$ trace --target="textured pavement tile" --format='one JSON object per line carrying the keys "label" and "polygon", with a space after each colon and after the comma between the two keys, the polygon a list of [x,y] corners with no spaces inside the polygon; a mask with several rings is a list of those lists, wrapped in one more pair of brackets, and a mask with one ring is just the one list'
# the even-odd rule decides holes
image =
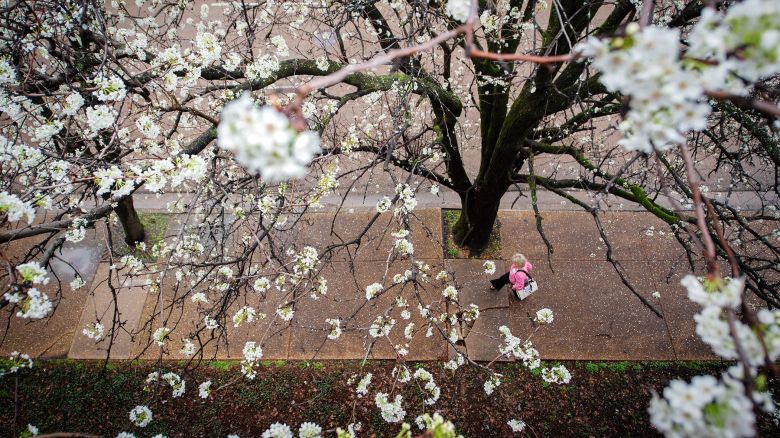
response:
{"label": "textured pavement tile", "polygon": [[[302,244],[316,244],[321,247],[331,244],[338,244],[352,241],[363,231],[375,214],[375,210],[361,209],[345,209],[339,212],[334,223],[332,213],[314,213],[303,219],[297,234],[297,243]],[[337,261],[359,260],[364,261],[383,261],[387,259],[389,250],[393,247],[395,240],[391,233],[398,231],[401,227],[391,213],[381,214],[362,238],[359,248],[354,245],[336,251],[332,260]],[[436,209],[426,209],[424,210],[415,210],[409,221],[416,259],[436,259],[442,257],[440,210]]]}
{"label": "textured pavement tile", "polygon": [[[200,351],[195,355],[207,359],[243,359],[242,351],[246,341],[254,341],[262,346],[264,359],[283,359],[287,357],[287,348],[289,341],[289,324],[276,316],[276,309],[290,299],[287,294],[274,289],[264,294],[251,292],[241,293],[239,297],[232,296],[226,303],[219,299],[223,293],[215,291],[205,292],[210,302],[206,304],[195,304],[190,299],[193,293],[204,289],[196,288],[194,292],[182,282],[178,287],[174,285],[173,279],[166,278],[163,299],[163,314],[166,321],[165,325],[171,329],[163,358],[170,359],[182,359],[186,357],[180,352],[186,338],[192,340]],[[134,354],[149,358],[159,357],[161,351],[155,346],[148,348],[153,331],[162,325],[160,317],[159,294],[153,293],[148,296],[141,321],[151,321],[139,335]],[[238,328],[234,327],[232,316],[244,305],[254,307],[259,317],[251,323],[245,322]],[[224,317],[218,320],[219,328],[212,330],[205,327],[205,316],[216,316],[221,311]],[[171,301],[183,302],[183,307],[179,304],[171,308]],[[260,314],[265,314],[265,318],[259,319]],[[223,310],[223,304],[228,305]]]}
{"label": "textured pavement tile", "polygon": [[[506,260],[510,260],[514,253],[521,252],[531,259],[538,259],[542,257],[546,257],[547,251],[543,241],[536,228],[534,213],[531,211],[526,211],[500,210],[498,216],[501,223],[500,233],[501,237],[502,257]],[[546,225],[543,220],[543,226]]]}
{"label": "textured pavement tile", "polygon": [[[549,306],[555,314],[555,322],[534,332],[532,338],[544,359],[716,359],[711,350],[696,337],[693,316],[700,307],[690,302],[678,280],[689,271],[676,241],[662,222],[647,213],[608,212],[601,215],[614,249],[637,291],[663,311],[665,319],[656,318],[620,281],[611,264],[604,261],[604,246],[589,213],[577,211],[544,212],[544,227],[555,248],[552,273],[546,263],[546,249],[537,232],[532,211],[500,211],[503,255],[507,261],[514,252],[524,252],[535,266],[534,275],[541,289],[524,302],[510,300],[507,289],[499,293],[488,290],[488,280],[505,272],[508,263],[498,259],[496,275],[483,274],[482,260],[442,260],[440,210],[422,209],[414,212],[421,220],[411,219],[416,258],[431,264],[431,278],[444,266],[453,273],[461,307],[473,303],[480,307],[481,315],[466,337],[465,346],[473,359],[489,361],[497,356],[501,337],[497,327],[506,325],[523,340],[533,332],[532,319],[538,309]],[[361,260],[357,264],[335,261],[321,272],[328,281],[329,293],[315,302],[307,291],[294,297],[272,289],[266,294],[244,293],[225,304],[224,331],[203,330],[203,316],[214,313],[215,290],[209,293],[212,304],[196,306],[189,298],[193,293],[184,287],[176,288],[170,275],[163,280],[164,314],[172,330],[163,358],[179,359],[183,338],[194,338],[196,331],[205,345],[203,358],[240,359],[245,341],[262,342],[265,359],[362,359],[371,344],[371,359],[395,359],[394,345],[404,345],[403,328],[411,321],[417,326],[407,360],[446,359],[455,353],[439,333],[425,337],[427,327],[417,309],[418,299],[411,287],[395,287],[370,302],[365,300],[365,286],[382,280],[389,249],[395,239],[389,234],[399,228],[386,213],[373,226],[357,252],[351,247],[351,256]],[[52,318],[30,323],[3,311],[2,316],[12,321],[0,354],[16,350],[43,357],[104,358],[108,341],[94,342],[80,332],[86,325],[99,319],[109,332],[113,310],[111,291],[107,288],[108,263],[98,263],[106,253],[97,232],[91,231],[84,242],[64,246],[61,261],[52,261],[53,269],[63,284],[63,296]],[[152,332],[161,325],[158,293],[150,287],[151,277],[112,278],[118,289],[120,320],[124,323],[112,348],[111,358],[160,357],[159,347],[146,348]],[[319,247],[339,239],[329,236],[331,213],[315,213],[292,232],[279,231],[284,238],[279,248],[313,245]],[[341,238],[350,239],[366,225],[373,209],[343,210],[335,224]],[[445,305],[440,296],[445,283],[430,281],[419,293],[424,304],[434,303],[436,313],[457,311],[454,304]],[[388,339],[371,339],[367,329],[376,316],[385,313],[397,321]],[[231,316],[246,304],[268,317],[234,328]],[[274,314],[278,306],[295,299],[296,313],[291,325]],[[341,317],[344,332],[338,341],[327,340],[329,328],[324,319]],[[3,246],[12,261],[30,248],[35,238]],[[409,268],[409,260],[393,261],[383,284],[390,286],[393,275]],[[69,264],[77,268],[89,285],[73,292],[67,283],[74,277]],[[403,320],[394,300],[399,295],[408,301],[411,320]],[[42,289],[54,300],[57,294],[53,282]],[[184,309],[168,307],[175,296],[184,303]],[[348,252],[342,251],[332,260],[349,260]],[[169,224],[167,235],[179,231],[175,223]],[[662,293],[660,301],[651,297],[653,290]],[[448,333],[447,322],[440,327]],[[760,304],[753,296],[748,301]]]}
{"label": "textured pavement tile", "polygon": [[650,264],[639,262],[625,262],[626,267],[641,286],[650,293],[657,291],[661,294],[660,303],[678,360],[696,360],[719,359],[712,352],[711,348],[704,343],[695,333],[695,323],[693,317],[702,307],[687,298],[687,292],[680,282],[681,278],[690,273],[689,266],[685,263],[662,262]]}
{"label": "textured pavement tile", "polygon": [[669,225],[648,212],[603,212],[600,217],[609,241],[613,247],[614,257],[619,260],[672,260],[683,259],[685,252],[674,236]]}
{"label": "textured pavement tile", "polygon": [[[496,260],[497,269],[495,275],[488,275],[484,273],[483,260],[473,260],[461,259],[459,260],[447,260],[448,270],[453,273],[455,280],[455,285],[459,292],[459,303],[462,308],[466,308],[470,304],[476,304],[480,309],[480,315],[469,332],[465,337],[465,351],[472,360],[489,362],[500,356],[499,346],[502,342],[502,337],[498,329],[501,325],[508,325],[509,317],[509,296],[508,287],[498,291],[490,290],[489,280],[506,272],[505,263]],[[450,353],[451,357],[455,354],[450,345]],[[458,349],[461,353],[463,347],[459,345]],[[506,357],[500,360],[511,360]]]}
{"label": "textured pavement tile", "polygon": [[[46,285],[36,287],[49,296],[55,307],[54,311],[45,319],[33,321],[17,317],[8,305],[0,314],[0,323],[6,328],[6,321],[9,322],[7,333],[4,327],[0,332],[6,336],[0,348],[0,355],[5,356],[16,350],[34,357],[54,358],[67,356],[74,334],[80,333],[79,320],[89,291],[88,285],[73,291],[69,284],[75,277],[76,271],[89,286],[93,278],[104,247],[97,239],[95,232],[90,230],[82,242],[74,243],[66,242],[60,251],[56,251],[49,272],[50,282]],[[15,265],[38,239],[32,238],[5,245],[3,249]]]}
{"label": "textured pavement tile", "polygon": [[[618,260],[669,260],[681,258],[684,252],[665,223],[650,213],[634,212],[604,212],[599,215],[609,242],[612,246],[614,258]],[[560,211],[548,212],[542,211],[542,227],[554,250],[552,258],[553,262],[571,260],[589,261],[606,260],[606,246],[591,214],[581,211]],[[547,249],[536,227],[535,217],[532,211],[521,211],[501,210],[499,216],[502,221],[502,256],[508,260],[515,252],[522,252],[531,259],[547,259]]]}
{"label": "textured pavement tile", "polygon": [[[375,282],[380,282],[385,271],[385,264],[378,262],[360,264],[353,269],[348,263],[334,263],[322,272],[328,283],[328,294],[315,302],[308,297],[301,301],[294,320],[290,350],[290,359],[363,359],[370,345],[371,351],[367,358],[380,359],[395,359],[396,355],[393,346],[407,343],[403,335],[404,327],[412,321],[416,328],[414,337],[409,344],[409,354],[405,357],[410,360],[427,360],[443,358],[447,351],[441,336],[425,337],[426,327],[416,308],[421,299],[426,304],[432,299],[439,299],[430,291],[420,291],[420,300],[410,286],[387,288],[392,282],[393,274],[402,272],[408,268],[408,261],[396,261],[388,271],[388,280],[383,283],[386,289],[380,296],[369,301],[365,300],[365,287]],[[386,314],[397,321],[388,338],[373,339],[368,333],[368,328],[377,316]],[[326,339],[331,326],[325,322],[325,318],[340,318],[343,334],[336,340]],[[401,318],[401,309],[394,305],[397,295],[407,300],[411,317],[408,321]],[[435,267],[431,267],[432,275],[439,271]]]}
{"label": "textured pavement tile", "polygon": [[[591,215],[587,213],[572,211],[566,211],[546,212],[542,211],[542,227],[554,250],[552,260],[579,260],[604,259],[606,251]],[[508,261],[514,253],[519,252],[524,254],[531,260],[540,260],[547,257],[547,249],[536,227],[535,218],[533,211],[501,211],[502,225],[501,229],[502,241],[502,255]]]}
{"label": "textured pavement tile", "polygon": [[[675,358],[665,321],[658,317],[642,304],[622,283],[609,262],[556,262],[554,274],[545,264],[537,264],[532,272],[539,285],[539,290],[524,301],[511,301],[511,332],[522,339],[532,336],[532,340],[544,359],[599,360],[655,359],[660,360],[671,360]],[[541,326],[535,333],[532,320],[537,310],[550,307],[554,314],[554,322],[550,325]],[[650,293],[639,290],[643,296],[652,301]]]}
{"label": "textured pavement tile", "polygon": [[[114,359],[127,359],[131,358],[135,346],[131,334],[137,330],[151,280],[147,275],[132,277],[117,276],[116,271],[110,271],[108,263],[101,263],[83,309],[68,356],[73,359],[105,359],[111,345],[110,357]],[[103,339],[97,342],[88,338],[81,331],[90,324],[98,321],[105,326],[105,335]],[[111,273],[111,283],[116,294],[116,307],[114,303],[114,293],[109,286],[109,273]],[[111,341],[111,327],[115,327],[113,343]],[[115,326],[112,321],[119,321]]]}

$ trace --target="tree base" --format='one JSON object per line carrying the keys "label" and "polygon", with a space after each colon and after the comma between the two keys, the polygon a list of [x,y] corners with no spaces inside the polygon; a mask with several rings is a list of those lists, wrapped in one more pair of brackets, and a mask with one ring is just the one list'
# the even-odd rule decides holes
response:
{"label": "tree base", "polygon": [[493,260],[501,258],[501,251],[500,222],[497,218],[491,232],[490,238],[486,246],[481,250],[474,250],[457,244],[454,232],[461,213],[460,209],[442,209],[442,221],[443,241],[445,244],[443,250],[443,257],[446,259],[474,259]]}

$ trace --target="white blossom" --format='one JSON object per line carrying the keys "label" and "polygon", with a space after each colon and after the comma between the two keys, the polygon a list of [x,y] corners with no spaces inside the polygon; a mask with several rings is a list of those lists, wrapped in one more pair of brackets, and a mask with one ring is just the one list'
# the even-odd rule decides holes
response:
{"label": "white blossom", "polygon": [[293,433],[289,426],[285,424],[276,422],[272,424],[267,430],[262,433],[262,438],[293,438]]}
{"label": "white blossom", "polygon": [[155,343],[159,346],[164,346],[170,332],[170,329],[166,327],[157,328],[153,334],[153,339]]}
{"label": "white blossom", "polygon": [[568,370],[564,365],[559,365],[554,367],[548,368],[543,368],[541,374],[544,381],[548,383],[565,384],[569,383],[571,379],[571,375]]}
{"label": "white blossom", "polygon": [[200,398],[204,399],[208,398],[211,392],[211,387],[212,383],[210,379],[206,381],[201,383],[198,388],[199,392],[198,393]]}
{"label": "white blossom", "polygon": [[548,308],[544,308],[537,311],[535,321],[542,324],[548,324],[552,323],[554,318],[552,310]]}
{"label": "white blossom", "polygon": [[0,213],[6,214],[9,221],[15,222],[20,220],[24,217],[26,217],[28,225],[33,223],[35,212],[34,208],[27,203],[24,202],[17,196],[4,191],[0,195]]}
{"label": "white blossom", "polygon": [[523,432],[525,429],[526,425],[523,421],[515,419],[512,419],[507,422],[508,426],[509,425],[513,432],[517,433],[519,432]]}
{"label": "white blossom", "polygon": [[31,261],[23,264],[17,265],[16,269],[21,275],[22,282],[29,282],[33,284],[48,284],[49,280],[46,269],[42,268],[36,261]]}
{"label": "white blossom", "polygon": [[471,8],[471,4],[472,0],[448,0],[446,7],[446,13],[452,18],[457,21],[464,23],[466,22],[470,14]]}
{"label": "white blossom", "polygon": [[315,423],[311,422],[305,422],[300,425],[299,432],[299,438],[321,438],[322,434],[322,428]]}
{"label": "white blossom", "polygon": [[380,412],[384,420],[389,423],[394,423],[402,421],[406,415],[406,411],[402,407],[402,396],[399,394],[396,395],[394,401],[390,402],[387,394],[382,392],[378,392],[375,397],[375,404],[380,410]]}
{"label": "white blossom", "polygon": [[318,135],[310,130],[298,134],[291,126],[286,116],[270,106],[257,108],[246,93],[240,98],[226,105],[222,113],[222,119],[218,127],[218,142],[221,147],[234,153],[238,162],[253,174],[261,174],[268,182],[278,182],[303,176],[306,172],[306,166],[320,149]]}
{"label": "white blossom", "polygon": [[325,320],[331,326],[327,338],[333,340],[338,339],[342,332],[340,325],[340,319],[336,318],[331,319],[330,317]]}
{"label": "white blossom", "polygon": [[372,373],[366,373],[361,379],[358,383],[356,387],[356,392],[358,397],[362,397],[368,393],[368,386],[370,385],[372,378]]}
{"label": "white blossom", "polygon": [[381,283],[374,283],[368,286],[367,286],[365,290],[366,294],[366,300],[370,300],[376,297],[383,289],[383,287]]}
{"label": "white blossom", "polygon": [[151,410],[146,406],[139,405],[130,410],[129,417],[133,424],[137,426],[142,428],[147,426],[152,420],[153,415]]}
{"label": "white blossom", "polygon": [[[17,317],[28,319],[41,319],[47,316],[52,311],[53,306],[47,295],[34,288],[30,288],[21,302],[21,309],[16,314]],[[9,297],[7,293],[5,297]]]}
{"label": "white blossom", "polygon": [[98,341],[102,339],[104,335],[104,326],[99,322],[93,322],[86,326],[82,331],[83,334],[89,338]]}

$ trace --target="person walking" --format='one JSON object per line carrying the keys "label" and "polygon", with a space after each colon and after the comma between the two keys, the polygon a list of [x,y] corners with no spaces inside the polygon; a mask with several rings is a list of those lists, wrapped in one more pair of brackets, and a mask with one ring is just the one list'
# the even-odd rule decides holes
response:
{"label": "person walking", "polygon": [[515,291],[523,290],[530,277],[530,272],[533,268],[532,264],[527,259],[522,253],[517,253],[512,256],[512,263],[508,272],[496,279],[490,280],[492,290],[500,290],[506,285],[510,283],[512,284],[512,289]]}

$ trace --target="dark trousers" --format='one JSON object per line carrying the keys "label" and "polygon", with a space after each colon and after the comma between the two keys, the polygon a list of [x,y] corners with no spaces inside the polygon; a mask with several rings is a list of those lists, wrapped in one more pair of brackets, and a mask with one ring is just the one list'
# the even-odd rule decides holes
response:
{"label": "dark trousers", "polygon": [[493,286],[496,290],[500,290],[510,282],[509,277],[509,272],[505,273],[505,274],[498,278],[491,280],[490,281]]}

